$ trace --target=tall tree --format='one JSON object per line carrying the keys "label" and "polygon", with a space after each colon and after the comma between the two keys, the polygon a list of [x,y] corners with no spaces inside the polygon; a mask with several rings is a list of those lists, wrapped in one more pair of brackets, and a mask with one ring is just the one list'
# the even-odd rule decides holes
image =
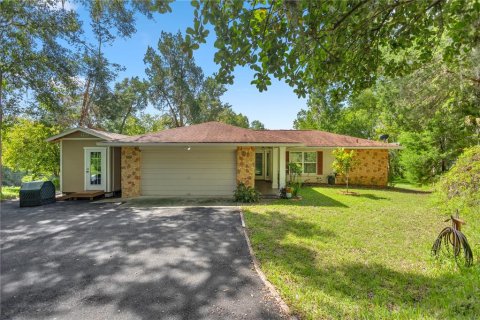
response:
{"label": "tall tree", "polygon": [[338,103],[328,95],[316,94],[309,97],[307,110],[302,110],[295,121],[295,127],[303,129],[318,129],[372,139],[377,139],[380,134],[389,134],[389,141],[400,141],[405,149],[398,153],[398,158],[393,159],[392,165],[398,163],[403,170],[395,172],[401,173],[412,182],[421,183],[428,183],[449,169],[463,149],[479,143],[480,123],[480,85],[473,80],[479,73],[480,57],[479,50],[474,49],[466,60],[454,70],[444,62],[439,54],[429,63],[409,75],[401,77],[380,79],[372,89],[368,89],[351,96],[345,101]]}
{"label": "tall tree", "polygon": [[[2,126],[4,115],[12,114],[20,109],[32,111],[40,107],[57,115],[62,115],[64,98],[77,96],[80,84],[78,80],[85,60],[81,58],[83,52],[87,52],[87,55],[92,56],[92,46],[86,41],[82,31],[82,24],[77,13],[66,6],[67,1],[49,0],[36,1],[22,0],[5,0],[0,2],[0,124]],[[96,35],[102,34],[104,38],[112,34],[116,29],[121,36],[131,36],[135,31],[134,22],[134,12],[140,12],[150,17],[154,11],[163,12],[170,11],[169,1],[150,0],[126,2],[121,1],[85,0],[74,1],[85,7],[96,24],[93,30]],[[97,67],[105,58],[97,53]],[[84,92],[88,93],[89,84]],[[2,157],[0,152],[0,166]]]}
{"label": "tall tree", "polygon": [[194,58],[187,54],[184,49],[185,42],[181,33],[173,34],[162,32],[158,44],[158,52],[149,46],[144,60],[147,66],[146,72],[149,82],[149,88],[148,93],[150,102],[162,113],[164,124],[170,127],[178,127],[210,121],[219,121],[248,128],[249,122],[246,116],[234,112],[230,105],[223,103],[220,98],[226,91],[225,86],[217,81],[215,76],[211,77],[205,77],[201,68],[195,62]]}
{"label": "tall tree", "polygon": [[149,92],[150,100],[157,109],[168,114],[171,119],[174,126],[179,127],[189,124],[191,119],[191,115],[195,113],[198,106],[196,99],[195,99],[201,90],[204,80],[204,76],[201,68],[196,65],[194,59],[183,51],[183,38],[180,32],[174,35],[162,31],[158,44],[158,54],[153,48],[148,47],[144,60],[147,66],[146,73],[150,82],[150,88]]}
{"label": "tall tree", "polygon": [[[63,94],[76,94],[75,90],[79,88],[78,76],[82,74],[85,60],[81,58],[85,51],[89,57],[98,52],[98,45],[93,45],[88,42],[83,34],[82,23],[77,13],[66,5],[65,1],[52,0],[30,1],[23,0],[19,1],[6,0],[0,2],[0,116],[12,111],[3,107],[16,106],[30,109],[40,103],[42,107],[61,112]],[[86,8],[92,21],[91,28],[99,42],[106,43],[113,41],[115,34],[125,37],[131,36],[135,31],[134,12],[140,12],[151,18],[152,12],[165,12],[170,10],[169,1],[159,1],[151,0],[127,2],[120,1],[84,0],[72,1]],[[16,103],[8,103],[12,99],[16,99]]]}
{"label": "tall tree", "polygon": [[[224,81],[231,83],[233,79],[232,72],[236,66],[247,66],[255,71],[253,83],[262,91],[271,83],[271,76],[282,79],[295,88],[297,94],[303,96],[312,88],[348,94],[371,86],[379,75],[394,77],[406,74],[432,59],[434,50],[443,38],[450,39],[442,58],[453,65],[461,61],[478,43],[480,36],[480,2],[476,0],[377,1],[359,0],[340,1],[336,0],[319,1],[301,0],[297,1],[281,0],[269,0],[263,1],[249,0],[245,1],[191,1],[195,9],[193,26],[187,29],[187,48],[194,49],[204,42],[209,34],[208,24],[212,24],[216,35],[215,45],[217,49],[215,60],[221,67],[219,75]],[[403,53],[392,60],[391,53]]]}
{"label": "tall tree", "polygon": [[138,77],[124,78],[121,82],[115,84],[113,92],[105,94],[99,103],[104,106],[100,111],[100,119],[107,119],[109,128],[115,132],[124,133],[127,121],[130,117],[135,118],[143,111],[144,111],[148,104],[148,97],[147,95],[148,83],[139,79]]}

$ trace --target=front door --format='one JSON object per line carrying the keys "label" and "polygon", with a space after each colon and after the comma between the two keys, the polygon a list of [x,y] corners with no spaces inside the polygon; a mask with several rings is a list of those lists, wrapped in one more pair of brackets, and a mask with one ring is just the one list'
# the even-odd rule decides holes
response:
{"label": "front door", "polygon": [[262,151],[260,152],[256,152],[255,155],[255,179],[258,180],[264,180],[265,178],[265,161],[264,152]]}
{"label": "front door", "polygon": [[265,151],[260,151],[256,152],[255,157],[255,179],[258,180],[271,180],[271,151],[269,150],[263,150]]}
{"label": "front door", "polygon": [[93,147],[89,148],[85,148],[85,190],[106,190],[106,148],[100,147]]}

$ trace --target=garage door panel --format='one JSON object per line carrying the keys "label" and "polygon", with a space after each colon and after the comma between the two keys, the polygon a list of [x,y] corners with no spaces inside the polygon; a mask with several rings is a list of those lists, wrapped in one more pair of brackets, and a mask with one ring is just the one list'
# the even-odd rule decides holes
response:
{"label": "garage door panel", "polygon": [[236,166],[235,149],[226,150],[210,149],[200,149],[187,151],[185,148],[165,148],[160,150],[142,150],[141,189],[142,195],[149,196],[231,196],[235,188],[236,172]]}
{"label": "garage door panel", "polygon": [[[169,168],[161,170],[151,170],[145,171],[144,177],[146,181],[150,179],[158,180],[158,174],[162,174],[162,179],[180,180],[191,179],[225,179],[230,180],[230,177],[224,178],[231,173],[232,169],[226,169],[216,170],[215,172],[211,172],[185,173],[185,169],[167,169]],[[204,171],[209,169],[202,168],[203,172]]]}

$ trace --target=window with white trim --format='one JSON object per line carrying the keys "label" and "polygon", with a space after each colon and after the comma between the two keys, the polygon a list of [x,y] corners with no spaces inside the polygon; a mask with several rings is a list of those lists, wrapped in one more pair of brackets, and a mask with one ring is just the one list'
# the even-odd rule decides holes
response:
{"label": "window with white trim", "polygon": [[317,172],[317,152],[289,152],[289,162],[292,163],[297,163],[302,169],[302,173],[307,174],[316,174]]}

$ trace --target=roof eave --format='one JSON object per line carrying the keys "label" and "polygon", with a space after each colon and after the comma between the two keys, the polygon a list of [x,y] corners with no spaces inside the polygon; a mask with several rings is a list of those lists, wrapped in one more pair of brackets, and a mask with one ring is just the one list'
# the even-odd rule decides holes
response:
{"label": "roof eave", "polygon": [[252,143],[250,142],[230,142],[232,143],[224,142],[215,143],[211,142],[207,143],[191,142],[132,142],[102,141],[97,143],[97,145],[106,146],[126,147],[129,146],[156,146],[161,147],[188,146],[287,146],[305,146],[301,143],[293,143],[271,142]]}
{"label": "roof eave", "polygon": [[349,145],[331,146],[330,146],[308,145],[307,143],[306,147],[318,148],[329,149],[345,148],[352,149],[386,149],[390,150],[399,149],[404,149],[404,147],[399,145],[395,146],[396,145],[388,146],[353,146]]}
{"label": "roof eave", "polygon": [[105,139],[106,140],[111,139],[111,138],[88,129],[89,128],[72,128],[74,129],[69,129],[59,134],[58,134],[46,139],[46,142],[54,142],[62,138],[63,137],[73,133],[79,131],[92,135],[101,139]]}

